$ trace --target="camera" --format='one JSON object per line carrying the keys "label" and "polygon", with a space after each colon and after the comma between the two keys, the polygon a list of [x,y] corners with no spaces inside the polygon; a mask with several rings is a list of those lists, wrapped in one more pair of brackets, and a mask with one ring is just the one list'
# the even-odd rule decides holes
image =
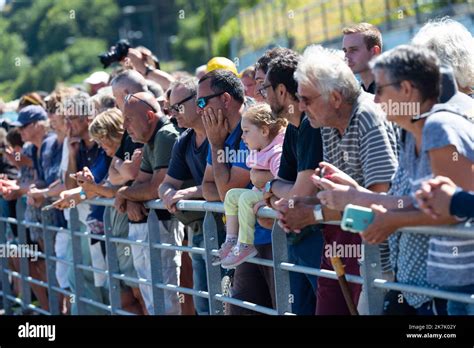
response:
{"label": "camera", "polygon": [[119,62],[127,56],[129,48],[131,47],[129,42],[123,39],[118,41],[115,45],[111,47],[109,51],[99,55],[99,58],[104,67],[105,68],[106,68],[110,65],[115,62]]}

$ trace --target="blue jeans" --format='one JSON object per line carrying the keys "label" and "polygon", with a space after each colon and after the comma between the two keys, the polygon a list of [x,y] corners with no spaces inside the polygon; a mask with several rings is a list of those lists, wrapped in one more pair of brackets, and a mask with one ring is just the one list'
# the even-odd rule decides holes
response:
{"label": "blue jeans", "polygon": [[[193,271],[193,290],[207,291],[208,289],[207,283],[206,264],[203,255],[192,253],[191,256]],[[198,296],[193,296],[193,300],[195,309],[198,315],[209,315],[209,304],[208,299]],[[193,234],[192,241],[192,246],[197,247],[204,248],[204,237],[202,232],[197,234]]]}
{"label": "blue jeans", "polygon": [[[448,300],[447,309],[449,315],[474,315],[474,303],[466,303],[450,300]],[[469,285],[456,287],[447,287],[442,290],[454,291],[455,292],[464,293],[472,295],[474,294],[474,283]]]}
{"label": "blue jeans", "polygon": [[[294,272],[290,272],[290,287],[293,301],[292,306],[292,312],[298,315],[314,315],[316,308],[317,278],[316,276]],[[296,244],[292,245],[288,245],[288,261],[298,265],[316,268],[320,268],[323,245],[323,237],[321,231],[314,231],[309,233],[306,237]]]}

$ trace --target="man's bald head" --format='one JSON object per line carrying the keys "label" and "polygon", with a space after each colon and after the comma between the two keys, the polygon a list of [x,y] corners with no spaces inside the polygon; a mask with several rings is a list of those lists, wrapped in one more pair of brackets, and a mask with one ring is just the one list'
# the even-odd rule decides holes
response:
{"label": "man's bald head", "polygon": [[134,142],[144,143],[148,142],[153,133],[154,130],[159,119],[162,115],[161,109],[153,94],[146,92],[138,92],[140,93],[133,94],[125,101],[123,113],[124,115],[124,127],[128,132]]}

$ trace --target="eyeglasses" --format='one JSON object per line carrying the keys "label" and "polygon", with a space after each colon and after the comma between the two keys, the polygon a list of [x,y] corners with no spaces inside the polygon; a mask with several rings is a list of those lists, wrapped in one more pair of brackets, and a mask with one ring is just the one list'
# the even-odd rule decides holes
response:
{"label": "eyeglasses", "polygon": [[213,98],[221,95],[225,93],[226,92],[221,92],[207,96],[198,98],[196,101],[196,105],[201,109],[205,108],[208,103],[209,100]]}
{"label": "eyeglasses", "polygon": [[296,93],[296,96],[299,102],[303,103],[306,106],[310,105],[313,101],[322,96],[322,94],[320,94],[317,96],[310,98],[309,98],[305,96],[301,96],[300,94]]}
{"label": "eyeglasses", "polygon": [[389,83],[384,85],[376,86],[376,91],[375,89],[376,95],[380,95],[382,93],[383,89],[383,88],[394,85],[399,85],[400,83],[400,81],[395,81],[397,82]]}
{"label": "eyeglasses", "polygon": [[154,107],[150,104],[144,100],[143,100],[136,96],[132,94],[128,94],[125,98],[124,100],[127,105],[132,97],[143,103],[149,107],[152,110],[156,113],[157,113],[157,111],[155,107]]}
{"label": "eyeglasses", "polygon": [[168,109],[170,112],[174,112],[179,113],[182,105],[183,104],[188,101],[192,99],[197,95],[195,93],[191,95],[182,100],[181,101],[170,106]]}
{"label": "eyeglasses", "polygon": [[258,91],[263,98],[267,98],[268,95],[267,88],[272,87],[272,84],[270,83],[266,85],[264,85],[258,89]]}

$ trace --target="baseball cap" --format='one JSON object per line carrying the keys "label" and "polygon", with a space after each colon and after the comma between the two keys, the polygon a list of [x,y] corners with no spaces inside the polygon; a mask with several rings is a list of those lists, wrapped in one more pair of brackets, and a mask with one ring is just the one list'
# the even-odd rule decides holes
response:
{"label": "baseball cap", "polygon": [[47,114],[44,108],[40,106],[36,105],[30,105],[21,109],[18,114],[18,118],[16,121],[12,122],[12,126],[19,127],[23,127],[33,122],[39,121],[47,119]]}
{"label": "baseball cap", "polygon": [[206,66],[206,73],[207,73],[214,70],[220,69],[227,70],[233,72],[236,76],[240,77],[235,64],[230,59],[223,57],[213,57],[213,58],[209,60]]}
{"label": "baseball cap", "polygon": [[108,83],[109,79],[109,74],[103,71],[98,71],[93,73],[83,81],[86,83],[91,84],[93,85],[101,83]]}

